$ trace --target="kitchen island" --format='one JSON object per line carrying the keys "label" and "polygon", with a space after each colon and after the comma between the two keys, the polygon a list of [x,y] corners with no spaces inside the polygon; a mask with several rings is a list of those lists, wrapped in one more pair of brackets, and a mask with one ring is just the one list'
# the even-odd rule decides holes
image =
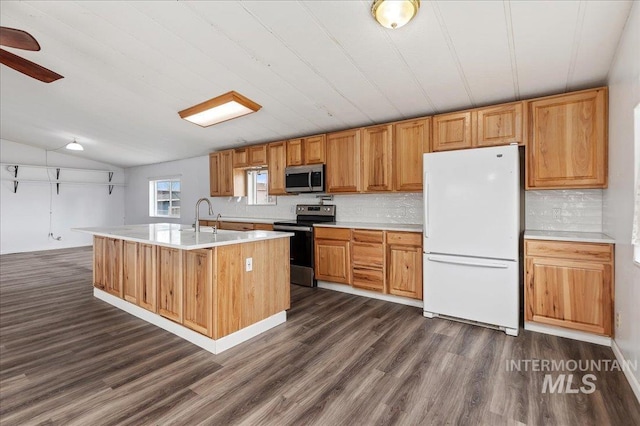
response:
{"label": "kitchen island", "polygon": [[93,280],[95,297],[181,337],[215,354],[230,348],[286,321],[286,311],[290,306],[289,238],[291,233],[267,231],[225,231],[204,227],[198,232],[186,225],[162,223],[152,224],[74,229],[94,235]]}

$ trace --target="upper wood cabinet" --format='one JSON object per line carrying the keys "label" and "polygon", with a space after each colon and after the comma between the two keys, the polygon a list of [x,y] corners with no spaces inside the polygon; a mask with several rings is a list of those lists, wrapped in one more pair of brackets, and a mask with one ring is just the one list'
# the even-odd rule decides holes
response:
{"label": "upper wood cabinet", "polygon": [[232,150],[232,168],[238,168],[247,167],[250,165],[249,160],[249,151],[247,147],[237,148]]}
{"label": "upper wood cabinet", "polygon": [[287,158],[286,142],[276,142],[268,144],[267,149],[268,185],[268,189],[269,195],[286,195],[285,186],[285,170]]}
{"label": "upper wood cabinet", "polygon": [[325,176],[326,180],[326,193],[348,193],[359,192],[361,188],[360,163],[360,133],[359,129],[354,129],[345,131],[327,134],[326,144],[327,158],[326,172]]}
{"label": "upper wood cabinet", "polygon": [[209,162],[210,192],[210,196],[212,197],[221,195],[220,190],[220,152],[209,153]]}
{"label": "upper wood cabinet", "polygon": [[392,191],[392,174],[393,158],[392,151],[393,125],[366,127],[361,130],[361,156],[362,164],[361,166],[363,191],[367,192],[388,191]]}
{"label": "upper wood cabinet", "polygon": [[243,169],[233,169],[233,155],[236,150],[227,150],[209,154],[210,193],[211,197],[220,196],[244,196],[246,191],[245,186],[246,181]]}
{"label": "upper wood cabinet", "polygon": [[298,138],[287,141],[287,166],[292,166],[316,164],[324,164],[326,161],[326,137],[323,133],[322,135],[311,136],[304,138]]}
{"label": "upper wood cabinet", "polygon": [[524,144],[524,135],[523,102],[512,103],[484,108],[476,110],[472,112],[472,146],[483,147],[487,146],[502,145],[513,143]]}
{"label": "upper wood cabinet", "polygon": [[613,245],[605,244],[526,240],[525,248],[525,320],[608,336],[612,336],[613,294]]}
{"label": "upper wood cabinet", "polygon": [[431,119],[428,118],[399,122],[394,124],[393,157],[393,189],[396,191],[421,191],[423,178],[422,174],[423,164],[423,153],[429,152],[429,142]]}
{"label": "upper wood cabinet", "polygon": [[527,148],[527,188],[559,189],[564,188],[606,188],[607,184],[608,151],[607,132],[607,88],[602,88],[563,95],[553,96],[529,102],[530,126],[530,135]]}
{"label": "upper wood cabinet", "polygon": [[249,166],[263,166],[267,165],[267,144],[263,144],[261,145],[256,145],[248,147],[249,159]]}
{"label": "upper wood cabinet", "polygon": [[472,144],[472,116],[471,111],[465,111],[434,116],[432,120],[433,129],[432,134],[432,151],[438,151],[471,148]]}

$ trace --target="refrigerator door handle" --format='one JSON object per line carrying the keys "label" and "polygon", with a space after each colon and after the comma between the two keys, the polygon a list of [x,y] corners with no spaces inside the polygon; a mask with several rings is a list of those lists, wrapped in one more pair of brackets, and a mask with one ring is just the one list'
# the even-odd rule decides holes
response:
{"label": "refrigerator door handle", "polygon": [[476,262],[464,260],[454,260],[437,257],[429,256],[427,260],[435,262],[450,264],[472,266],[490,268],[507,269],[509,265],[504,263],[488,262]]}
{"label": "refrigerator door handle", "polygon": [[424,196],[423,194],[424,202],[424,237],[427,238],[429,237],[429,211],[430,205],[428,201],[429,189],[428,172],[424,172],[423,186]]}

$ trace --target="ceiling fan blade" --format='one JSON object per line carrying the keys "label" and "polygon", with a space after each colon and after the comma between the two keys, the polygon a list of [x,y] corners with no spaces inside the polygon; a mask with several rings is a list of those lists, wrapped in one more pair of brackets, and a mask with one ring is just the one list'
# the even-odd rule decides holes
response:
{"label": "ceiling fan blade", "polygon": [[24,74],[41,81],[48,83],[55,81],[64,77],[54,72],[35,63],[4,50],[5,49],[0,49],[0,63],[8,66]]}
{"label": "ceiling fan blade", "polygon": [[32,35],[25,31],[6,27],[0,27],[0,45],[16,48],[24,50],[36,51],[40,51],[40,45]]}

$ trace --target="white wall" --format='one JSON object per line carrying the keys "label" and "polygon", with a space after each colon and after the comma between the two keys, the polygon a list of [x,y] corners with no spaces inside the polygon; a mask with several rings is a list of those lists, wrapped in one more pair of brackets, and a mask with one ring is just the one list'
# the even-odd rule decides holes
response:
{"label": "white wall", "polygon": [[[125,170],[126,179],[128,187],[125,196],[125,219],[127,224],[158,222],[193,223],[195,212],[195,204],[199,198],[209,196],[209,172],[208,155],[189,159],[129,168]],[[404,223],[422,223],[423,208],[422,203],[422,194],[410,193],[411,194],[353,195],[338,195],[329,203],[337,206],[337,220],[342,221]],[[215,214],[221,213],[223,217],[236,217],[290,219],[295,219],[294,208],[296,204],[315,204],[319,201],[314,194],[302,195],[277,197],[277,204],[273,206],[248,206],[245,198],[225,197],[209,198],[213,205]],[[149,207],[148,180],[165,176],[181,176],[181,204],[184,209],[180,219],[150,218],[148,213]],[[201,206],[201,219],[208,216],[206,206]]]}
{"label": "white wall", "polygon": [[[632,262],[633,247],[630,243],[632,227],[634,188],[634,136],[633,109],[640,101],[640,4],[634,3],[608,77],[609,93],[609,187],[604,193],[604,232],[615,238],[615,310],[621,314],[622,326],[616,330],[615,341],[627,359],[640,360],[640,268]],[[635,371],[635,376],[640,382],[640,371]]]}
{"label": "white wall", "polygon": [[[107,164],[82,159],[82,154],[66,155],[59,151],[47,153],[41,149],[5,140],[0,140],[0,159],[2,163],[0,189],[0,254],[72,247],[88,245],[92,243],[91,236],[69,230],[76,227],[103,226],[123,224],[124,218],[124,187],[115,187],[109,196],[107,186],[60,184],[60,195],[56,194],[55,186],[47,183],[20,183],[16,194],[13,190],[12,174],[4,163],[12,163],[34,165],[45,165],[45,153],[50,166],[93,169],[114,170],[113,182],[124,182],[124,170]],[[74,172],[62,170],[60,180],[78,180],[86,182],[107,181],[107,173]],[[47,179],[46,170],[21,167],[18,172],[18,177],[24,179]],[[53,235],[62,237],[60,241],[48,237],[50,218]],[[55,181],[55,170],[51,170],[49,175]]]}

